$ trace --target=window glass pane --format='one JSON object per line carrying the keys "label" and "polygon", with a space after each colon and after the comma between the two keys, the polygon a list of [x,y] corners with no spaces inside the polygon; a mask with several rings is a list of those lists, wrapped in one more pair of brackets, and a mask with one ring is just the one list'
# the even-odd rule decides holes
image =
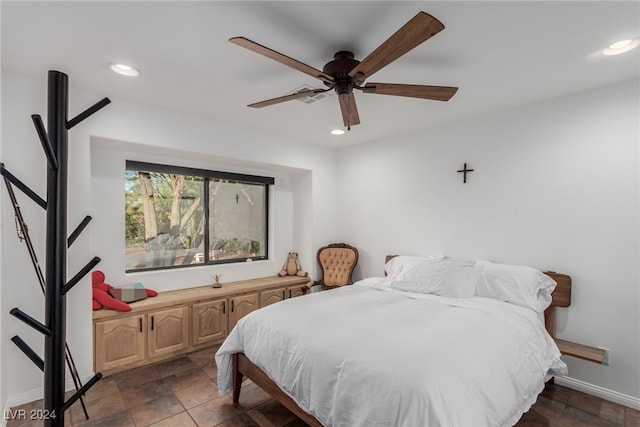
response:
{"label": "window glass pane", "polygon": [[267,186],[259,184],[253,184],[224,180],[210,180],[209,185],[209,230],[210,256],[211,260],[219,260],[242,259],[261,257],[266,257],[266,208]]}
{"label": "window glass pane", "polygon": [[126,271],[203,263],[202,249],[205,224],[204,207],[204,178],[178,174],[128,170],[125,174],[125,247]]}

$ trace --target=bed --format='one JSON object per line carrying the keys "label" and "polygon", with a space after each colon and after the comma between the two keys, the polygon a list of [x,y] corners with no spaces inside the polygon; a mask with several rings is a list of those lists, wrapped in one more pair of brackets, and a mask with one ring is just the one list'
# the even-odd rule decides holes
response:
{"label": "bed", "polygon": [[216,353],[219,393],[223,395],[232,392],[234,402],[238,402],[243,378],[248,377],[308,424],[321,426],[513,425],[535,402],[545,383],[555,375],[566,374],[566,367],[553,340],[556,306],[569,306],[572,283],[569,276],[555,273],[542,273],[530,267],[441,259],[429,257],[387,257],[386,277],[372,277],[335,290],[313,293],[266,307],[250,314],[240,320]]}

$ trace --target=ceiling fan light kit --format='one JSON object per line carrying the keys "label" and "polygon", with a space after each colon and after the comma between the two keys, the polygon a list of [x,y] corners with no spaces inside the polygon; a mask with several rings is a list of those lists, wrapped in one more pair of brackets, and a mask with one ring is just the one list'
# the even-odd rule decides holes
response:
{"label": "ceiling fan light kit", "polygon": [[444,24],[425,12],[420,12],[409,21],[363,60],[358,61],[352,52],[344,50],[336,53],[331,61],[324,65],[322,71],[266,47],[243,37],[232,37],[229,41],[295,69],[322,81],[326,87],[321,89],[304,89],[294,93],[247,105],[253,108],[260,108],[292,100],[315,96],[333,90],[337,94],[344,125],[349,131],[351,126],[359,124],[360,120],[353,89],[366,93],[408,97],[444,101],[448,101],[457,91],[458,87],[383,83],[365,83],[366,79],[444,29]]}

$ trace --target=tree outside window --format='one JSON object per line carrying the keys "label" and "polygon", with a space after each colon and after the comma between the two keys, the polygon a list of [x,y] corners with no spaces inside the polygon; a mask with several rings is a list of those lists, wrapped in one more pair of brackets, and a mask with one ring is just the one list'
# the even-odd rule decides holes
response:
{"label": "tree outside window", "polygon": [[273,183],[273,178],[253,176],[127,161],[125,175],[125,246],[126,272],[229,262],[243,262],[249,259],[265,259],[267,254],[267,241],[268,185]]}

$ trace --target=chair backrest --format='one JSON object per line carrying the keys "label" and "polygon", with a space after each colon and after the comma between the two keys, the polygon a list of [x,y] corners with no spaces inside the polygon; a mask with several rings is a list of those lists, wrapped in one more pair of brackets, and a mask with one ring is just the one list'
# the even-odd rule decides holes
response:
{"label": "chair backrest", "polygon": [[335,243],[319,248],[317,256],[318,263],[322,274],[321,278],[317,283],[325,287],[335,287],[348,285],[352,284],[352,274],[358,260],[358,250],[354,247],[345,243]]}

